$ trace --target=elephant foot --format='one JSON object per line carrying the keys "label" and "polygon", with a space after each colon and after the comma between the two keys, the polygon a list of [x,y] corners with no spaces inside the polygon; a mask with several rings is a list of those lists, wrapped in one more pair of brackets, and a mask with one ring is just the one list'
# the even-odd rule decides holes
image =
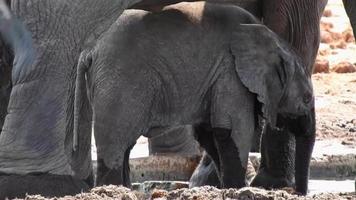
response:
{"label": "elephant foot", "polygon": [[261,187],[267,189],[279,188],[283,188],[294,187],[294,181],[289,179],[285,177],[275,177],[268,173],[263,170],[259,170],[258,174],[255,177],[252,181],[250,185],[254,187]]}
{"label": "elephant foot", "polygon": [[25,198],[26,194],[31,195],[39,194],[45,197],[59,197],[67,195],[74,195],[80,193],[89,189],[88,185],[85,182],[68,175],[62,175],[44,174],[40,173],[42,174],[25,175],[0,174],[0,199],[6,199],[21,198]]}

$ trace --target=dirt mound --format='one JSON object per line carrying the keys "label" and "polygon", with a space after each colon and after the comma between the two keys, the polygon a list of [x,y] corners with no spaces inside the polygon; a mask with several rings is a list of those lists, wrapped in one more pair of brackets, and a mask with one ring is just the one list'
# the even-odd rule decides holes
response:
{"label": "dirt mound", "polygon": [[127,188],[119,186],[109,185],[110,186],[97,187],[90,190],[90,191],[91,192],[78,194],[74,196],[67,196],[59,198],[55,197],[56,198],[46,198],[39,195],[30,195],[25,198],[27,200],[72,200],[76,199],[85,200],[107,200],[111,199],[134,200],[138,200],[140,195],[136,195],[136,193]]}
{"label": "dirt mound", "polygon": [[274,199],[283,200],[285,199],[294,200],[304,199],[302,200],[315,199],[323,200],[326,199],[352,199],[356,198],[355,193],[324,194],[316,195],[305,197],[298,196],[288,193],[293,191],[287,187],[286,190],[276,190],[272,191],[256,188],[250,187],[246,187],[238,190],[236,189],[219,189],[209,186],[202,187],[189,189],[182,189],[165,193],[159,192],[164,195],[157,198],[153,198],[151,199],[168,200],[173,200],[177,199],[184,200],[230,200],[234,199],[249,200],[270,200]]}
{"label": "dirt mound", "polygon": [[166,200],[221,200],[225,199],[258,200],[270,200],[275,199],[282,200],[286,199],[295,200],[303,199],[304,200],[315,199],[319,200],[340,199],[350,200],[356,198],[356,193],[343,193],[333,194],[329,193],[303,197],[302,197],[288,193],[292,191],[288,189],[284,190],[269,191],[263,189],[248,187],[237,190],[238,189],[219,189],[210,186],[198,187],[190,189],[180,189],[171,191],[159,190],[155,190],[151,195],[147,196],[136,192],[124,187],[111,185],[107,186],[93,188],[89,193],[82,193],[75,196],[67,196],[59,198],[45,198],[39,195],[27,196],[25,200],[69,200],[76,199],[87,200],[91,199],[98,200],[108,200],[112,199],[129,200],[141,200],[145,199]]}

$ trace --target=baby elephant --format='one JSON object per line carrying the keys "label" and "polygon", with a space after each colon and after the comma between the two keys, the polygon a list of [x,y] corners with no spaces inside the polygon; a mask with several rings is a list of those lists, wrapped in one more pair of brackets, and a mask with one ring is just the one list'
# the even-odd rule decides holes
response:
{"label": "baby elephant", "polygon": [[256,117],[260,112],[271,126],[275,126],[277,112],[286,116],[296,116],[303,115],[311,109],[313,98],[311,81],[300,62],[290,48],[273,33],[264,26],[256,24],[257,22],[250,14],[238,7],[197,2],[193,3],[181,3],[164,7],[160,12],[148,12],[140,10],[127,10],[122,15],[101,38],[93,49],[83,51],[79,62],[76,86],[75,117],[75,127],[79,126],[81,100],[87,96],[81,89],[85,83],[93,111],[94,129],[97,148],[98,163],[97,184],[117,184],[130,185],[128,160],[130,151],[136,140],[150,129],[188,124],[194,124],[197,133],[196,138],[213,159],[219,173],[221,186],[227,188],[232,187],[239,188],[245,186],[245,175],[249,151],[257,122]]}

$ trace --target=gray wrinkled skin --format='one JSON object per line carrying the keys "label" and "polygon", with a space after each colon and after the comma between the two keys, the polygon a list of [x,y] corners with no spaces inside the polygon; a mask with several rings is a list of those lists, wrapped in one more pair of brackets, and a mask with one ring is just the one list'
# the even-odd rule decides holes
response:
{"label": "gray wrinkled skin", "polygon": [[[135,142],[138,137],[152,128],[188,124],[208,124],[213,128],[232,130],[231,137],[239,154],[231,154],[232,158],[239,157],[242,166],[246,169],[247,159],[256,123],[254,111],[256,99],[262,104],[263,115],[271,125],[275,126],[278,111],[285,114],[302,115],[311,109],[311,99],[306,102],[300,99],[306,94],[312,97],[312,90],[310,80],[294,53],[268,29],[259,25],[239,25],[243,23],[256,23],[252,16],[236,7],[199,3],[182,3],[164,8],[162,12],[154,13],[135,10],[127,10],[98,42],[94,49],[88,52],[83,52],[78,69],[78,87],[85,79],[81,73],[87,70],[88,89],[94,113],[94,129],[98,152],[98,159],[109,171],[105,178],[113,171],[119,174],[124,174],[125,152]],[[76,105],[81,105],[77,98],[84,98],[83,91],[76,91]],[[116,183],[130,184],[126,177],[119,177]],[[293,92],[283,93],[289,89],[285,87],[299,88]],[[280,103],[282,97],[287,98]]]}
{"label": "gray wrinkled skin", "polygon": [[[33,172],[48,172],[56,174],[74,174],[68,162],[70,158],[64,148],[67,134],[71,134],[71,118],[73,114],[70,102],[73,102],[74,82],[75,69],[73,69],[82,49],[91,45],[100,34],[119,16],[120,12],[130,2],[113,1],[102,3],[75,1],[25,1],[12,1],[13,12],[22,18],[32,34],[36,56],[33,64],[14,70],[13,76],[14,84],[9,105],[9,113],[6,118],[0,141],[0,172],[23,174]],[[47,87],[52,84],[56,87]]]}
{"label": "gray wrinkled skin", "polygon": [[7,113],[7,107],[9,100],[11,90],[12,86],[11,79],[11,74],[13,57],[8,46],[4,43],[4,41],[0,39],[0,131],[2,130],[2,126],[6,115]]}
{"label": "gray wrinkled skin", "polygon": [[[80,148],[73,152],[72,143],[73,134],[74,92],[76,70],[75,67],[81,51],[86,48],[92,47],[96,40],[118,17],[124,9],[137,1],[108,0],[101,2],[92,0],[82,1],[72,0],[68,1],[46,0],[13,0],[11,4],[14,15],[22,19],[31,34],[33,39],[34,55],[33,63],[25,62],[28,58],[26,53],[15,54],[27,49],[14,49],[15,53],[14,69],[12,71],[12,81],[13,85],[8,105],[8,110],[0,136],[0,198],[5,198],[9,193],[4,185],[15,182],[23,186],[17,192],[16,196],[23,196],[32,188],[41,188],[47,174],[53,174],[61,176],[69,176],[68,180],[62,177],[58,177],[58,187],[53,191],[47,191],[46,194],[66,194],[67,189],[60,187],[60,185],[70,187],[74,184],[70,177],[73,176],[78,179],[88,179],[91,175],[90,144],[91,114],[87,114],[87,108],[82,114],[87,117],[83,117],[79,129]],[[29,181],[25,181],[27,174],[37,174]],[[14,40],[14,44],[21,43],[22,40]],[[27,46],[26,39],[21,46]],[[17,182],[23,178],[24,182]],[[57,179],[56,175],[50,178]],[[15,179],[11,177],[24,177]],[[76,189],[78,193],[81,189]]]}
{"label": "gray wrinkled skin", "polygon": [[14,60],[13,56],[13,52],[17,53],[16,54],[16,65],[15,70],[30,65],[33,59],[33,55],[32,40],[30,35],[27,30],[26,31],[21,22],[11,15],[9,8],[9,1],[0,1],[0,24],[1,28],[0,51],[0,131],[1,131],[7,111],[7,107],[9,100],[11,90],[12,86],[12,82],[11,78],[13,65],[12,64]]}
{"label": "gray wrinkled skin", "polygon": [[194,128],[190,125],[185,125],[181,126],[162,128],[155,128],[150,130],[145,136],[148,137],[149,151],[149,155],[170,154],[170,153],[174,154],[178,154],[184,156],[192,156],[201,155],[201,150],[198,143],[194,138]]}
{"label": "gray wrinkled skin", "polygon": [[[264,24],[273,30],[278,35],[284,39],[295,49],[296,53],[300,56],[303,63],[309,73],[312,71],[315,58],[318,49],[320,33],[319,32],[319,23],[321,15],[328,0],[318,0],[314,1],[302,0],[264,0],[255,2],[263,3],[261,12],[253,13],[257,16],[262,16]],[[293,186],[295,169],[294,163],[295,157],[295,142],[296,135],[307,136],[307,141],[305,141],[309,147],[303,149],[308,149],[314,145],[313,136],[316,133],[306,132],[293,133],[286,128],[280,129],[279,130],[268,127],[262,139],[262,160],[267,161],[261,163],[261,169],[256,177],[261,181],[252,182],[256,186],[262,186],[268,188]],[[352,0],[345,0],[344,2],[346,11],[348,12],[351,22],[356,20],[352,15],[351,11],[356,9],[352,4]],[[301,123],[305,130],[313,130],[312,123]],[[280,119],[281,126],[286,127],[289,125]],[[297,176],[305,176],[308,170],[303,169],[304,172]],[[200,170],[201,164],[196,170]],[[309,163],[304,160],[300,162]],[[298,124],[297,120],[293,124]]]}
{"label": "gray wrinkled skin", "polygon": [[[249,5],[248,10],[252,12],[255,16],[262,17],[265,24],[281,37],[291,44],[301,58],[308,71],[311,72],[319,44],[319,21],[327,0],[321,0],[312,1],[304,0],[279,0],[243,1],[226,1],[220,2],[216,0],[218,4],[229,3],[245,6]],[[267,133],[263,135],[263,146],[262,159],[269,161],[262,163],[261,173],[256,176],[267,177],[269,178],[262,178],[260,182],[254,182],[255,186],[262,186],[268,188],[279,186],[285,187],[294,185],[294,175],[295,145],[293,142],[295,139],[295,134],[285,129],[279,129],[267,128]],[[150,0],[146,0],[136,6],[148,10],[156,10],[160,8],[159,1]],[[344,0],[345,7],[350,17],[352,14],[352,1]],[[314,134],[308,133],[297,133],[300,135],[309,135],[309,146],[312,146],[314,143],[311,137]],[[252,150],[259,150],[259,139],[255,139]],[[173,149],[177,149],[177,146],[181,146],[183,142],[180,140],[176,143],[172,143]],[[196,180],[210,175],[201,173],[197,173]],[[205,169],[201,164],[196,170],[213,171]],[[256,130],[255,138],[259,138],[261,132]],[[167,139],[176,133],[165,133]],[[187,136],[185,144],[190,141]],[[168,148],[165,150],[171,152],[171,149]],[[217,183],[204,183],[214,185]],[[165,138],[161,137],[160,138],[163,142]],[[160,149],[160,152],[164,152],[164,149]],[[165,0],[164,4],[169,4]],[[154,143],[152,146],[160,144]],[[283,125],[285,128],[288,124]]]}

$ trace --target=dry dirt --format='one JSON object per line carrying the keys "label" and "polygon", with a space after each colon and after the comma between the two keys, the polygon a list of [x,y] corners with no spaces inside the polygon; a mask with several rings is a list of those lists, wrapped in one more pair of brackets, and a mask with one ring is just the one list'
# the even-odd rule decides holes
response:
{"label": "dry dirt", "polygon": [[342,144],[349,145],[356,147],[356,46],[351,27],[340,0],[331,0],[327,6],[321,21],[321,42],[316,65],[316,72],[321,72],[313,75],[313,81],[315,92],[316,102],[317,136],[317,140],[328,139],[338,139]]}
{"label": "dry dirt", "polygon": [[313,75],[314,89],[315,87],[316,107],[317,131],[317,140],[328,139],[335,139],[341,140],[342,144],[356,146],[356,73],[342,74],[331,73],[329,74],[317,74]]}
{"label": "dry dirt", "polygon": [[[162,190],[156,190],[149,196],[145,196],[144,194],[133,192],[126,188],[109,185],[111,186],[98,187],[93,189],[88,193],[82,193],[75,196],[68,196],[60,198],[53,198],[50,200],[69,200],[74,199],[87,200],[91,199],[98,200],[116,199],[125,200],[139,200],[144,199],[167,200],[221,200],[225,199],[256,200],[271,200],[275,199],[282,200],[288,199],[289,200],[307,200],[311,199],[324,200],[334,200],[332,199],[349,200],[356,199],[356,193],[320,194],[311,196],[303,197],[291,194],[289,190],[268,191],[262,189],[246,187],[239,190],[235,189],[231,189],[221,190],[210,186],[206,186],[198,188],[176,190],[169,192]],[[38,196],[29,196],[25,198],[28,200],[45,200],[46,198],[36,195]]]}

